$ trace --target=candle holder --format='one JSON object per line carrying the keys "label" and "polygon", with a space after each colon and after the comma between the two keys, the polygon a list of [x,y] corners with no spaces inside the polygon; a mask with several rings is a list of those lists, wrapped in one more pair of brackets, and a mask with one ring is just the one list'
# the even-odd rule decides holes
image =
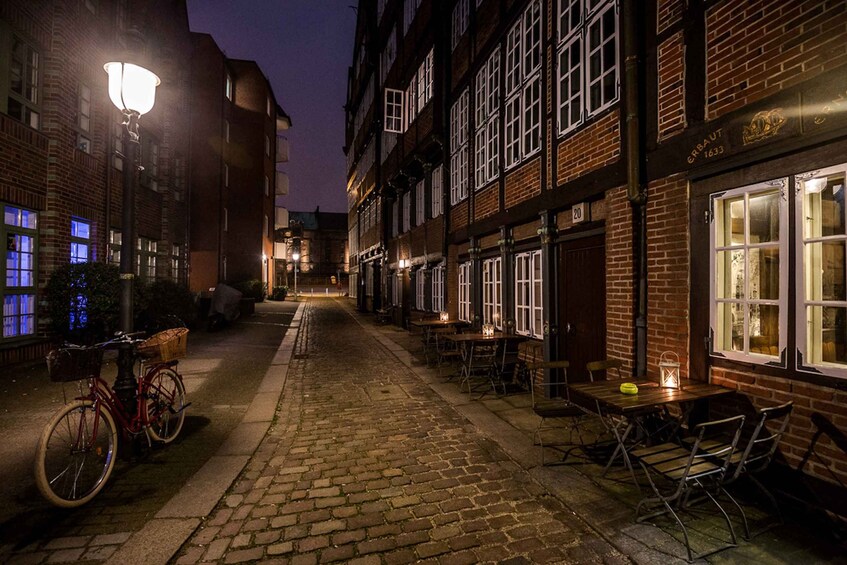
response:
{"label": "candle holder", "polygon": [[680,366],[678,355],[672,351],[666,351],[661,354],[659,365],[659,383],[661,387],[678,390],[681,389]]}

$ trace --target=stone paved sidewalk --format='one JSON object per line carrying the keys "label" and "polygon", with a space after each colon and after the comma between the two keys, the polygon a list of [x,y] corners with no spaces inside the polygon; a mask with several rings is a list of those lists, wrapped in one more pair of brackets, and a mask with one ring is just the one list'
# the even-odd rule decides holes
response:
{"label": "stone paved sidewalk", "polygon": [[184,547],[176,563],[210,562],[233,563],[260,560],[297,564],[334,562],[375,563],[440,562],[444,563],[513,562],[627,563],[626,559],[507,456],[495,442],[487,438],[362,328],[346,309],[334,301],[314,301],[305,316],[275,424],[235,486]]}

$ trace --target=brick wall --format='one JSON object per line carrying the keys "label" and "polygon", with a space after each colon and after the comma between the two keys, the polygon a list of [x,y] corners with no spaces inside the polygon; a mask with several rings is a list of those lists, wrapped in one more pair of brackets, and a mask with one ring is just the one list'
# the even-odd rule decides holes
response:
{"label": "brick wall", "polygon": [[619,158],[621,150],[621,134],[619,125],[620,115],[617,109],[609,112],[573,135],[567,137],[557,146],[557,181],[560,186],[590,171],[597,169],[614,162]]}
{"label": "brick wall", "polygon": [[539,156],[506,175],[505,190],[505,208],[508,209],[522,202],[540,194],[541,190],[541,157]]}
{"label": "brick wall", "polygon": [[474,197],[474,220],[478,221],[496,213],[499,209],[499,183],[496,183],[476,193]]}
{"label": "brick wall", "polygon": [[681,31],[674,34],[658,48],[658,99],[657,104],[659,139],[665,139],[683,130],[685,126],[685,92],[684,88],[685,70],[684,61],[685,49],[683,35]]}
{"label": "brick wall", "polygon": [[847,430],[847,391],[837,390],[788,379],[739,372],[713,367],[711,371],[713,383],[738,390],[741,394],[723,404],[723,410],[727,413],[751,412],[755,409],[776,405],[791,400],[795,402],[786,435],[779,447],[779,456],[793,468],[797,468],[812,449],[820,458],[811,456],[803,467],[807,473],[829,482],[847,483],[847,456],[827,434],[820,435],[812,445],[819,427],[813,420],[813,416],[827,421],[839,430]]}
{"label": "brick wall", "polygon": [[457,230],[465,228],[468,226],[468,208],[469,204],[467,198],[466,200],[452,207],[449,212],[450,216],[450,224],[451,230]]}
{"label": "brick wall", "polygon": [[847,62],[847,45],[843,40],[847,27],[847,5],[843,2],[822,2],[815,0],[751,0],[744,2],[718,2],[707,10],[707,118],[713,119],[788,87],[810,79],[825,71]]}
{"label": "brick wall", "polygon": [[680,21],[682,17],[684,6],[683,0],[659,0],[657,10],[657,33],[662,33],[664,30]]}
{"label": "brick wall", "polygon": [[606,336],[607,356],[621,359],[625,366],[625,374],[631,372],[634,362],[634,333],[633,328],[634,310],[634,284],[632,210],[624,187],[607,191],[605,199],[607,212],[606,221]]}
{"label": "brick wall", "polygon": [[[648,301],[647,308],[647,375],[658,375],[658,361],[663,351],[669,350],[678,353],[683,375],[688,375],[689,314],[688,299],[690,287],[689,275],[689,238],[687,196],[688,182],[679,175],[650,183],[648,187],[647,218]],[[706,376],[698,375],[701,380]]]}

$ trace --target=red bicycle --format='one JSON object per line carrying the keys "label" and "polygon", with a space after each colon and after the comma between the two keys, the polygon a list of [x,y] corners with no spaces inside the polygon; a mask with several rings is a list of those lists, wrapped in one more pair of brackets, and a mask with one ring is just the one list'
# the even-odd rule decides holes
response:
{"label": "red bicycle", "polygon": [[[77,382],[80,395],[56,412],[44,429],[38,444],[35,461],[35,475],[37,488],[47,500],[56,506],[68,508],[80,506],[92,500],[104,487],[113,469],[119,446],[119,430],[123,440],[131,440],[145,434],[148,442],[167,444],[173,441],[181,431],[187,407],[182,377],[177,370],[177,357],[184,355],[188,329],[179,328],[157,333],[147,340],[139,339],[137,334],[121,334],[106,342],[88,347],[71,346],[52,351],[47,358],[51,380],[64,383]],[[139,362],[136,393],[132,413],[127,409],[100,375],[104,349],[131,346],[134,360]]]}

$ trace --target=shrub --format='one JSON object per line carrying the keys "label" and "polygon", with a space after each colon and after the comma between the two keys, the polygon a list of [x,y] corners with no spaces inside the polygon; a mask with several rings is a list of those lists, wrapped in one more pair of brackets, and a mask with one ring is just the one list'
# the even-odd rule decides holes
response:
{"label": "shrub", "polygon": [[281,287],[275,287],[272,294],[270,297],[271,300],[280,301],[284,301],[287,295],[288,291],[288,287],[283,286]]}
{"label": "shrub", "polygon": [[230,286],[242,292],[244,298],[253,298],[257,302],[263,302],[267,294],[267,284],[257,279],[250,280],[233,283]]}
{"label": "shrub", "polygon": [[142,291],[144,299],[137,314],[137,327],[152,332],[182,325],[191,326],[196,322],[197,310],[193,294],[184,286],[170,280],[157,280],[145,286]]}
{"label": "shrub", "polygon": [[102,263],[92,262],[90,263],[67,264],[60,267],[53,273],[47,285],[45,294],[48,304],[52,330],[66,340],[79,343],[89,343],[102,340],[119,329],[120,317],[120,281],[118,266]]}

